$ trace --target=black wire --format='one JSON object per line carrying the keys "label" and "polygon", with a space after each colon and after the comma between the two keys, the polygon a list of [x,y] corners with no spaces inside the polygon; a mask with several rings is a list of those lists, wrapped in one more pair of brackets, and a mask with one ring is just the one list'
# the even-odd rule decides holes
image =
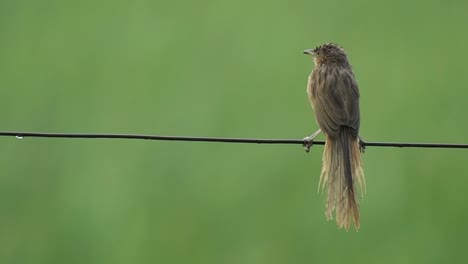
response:
{"label": "black wire", "polygon": [[[20,139],[27,137],[63,138],[96,138],[119,139],[136,139],[153,140],[176,141],[208,142],[240,143],[272,144],[296,144],[303,145],[305,140],[299,139],[264,139],[242,138],[226,138],[204,137],[174,136],[147,135],[137,134],[105,134],[83,133],[53,133],[31,132],[9,131],[0,131],[0,136],[13,136]],[[468,144],[457,144],[435,143],[417,143],[395,142],[363,142],[364,147],[374,146],[377,147],[422,148],[468,148]],[[313,145],[324,145],[325,141],[313,141]]]}
{"label": "black wire", "polygon": [[[241,143],[275,144],[303,144],[303,140],[285,139],[259,139],[237,138],[225,138],[203,137],[174,136],[147,135],[137,134],[105,134],[83,133],[53,133],[31,132],[5,131],[0,131],[0,136],[14,136],[18,138],[31,137],[40,137],[63,138],[97,138],[120,139],[136,139],[153,140],[176,141],[184,141],[207,142]],[[314,144],[323,145],[325,142],[314,142]]]}

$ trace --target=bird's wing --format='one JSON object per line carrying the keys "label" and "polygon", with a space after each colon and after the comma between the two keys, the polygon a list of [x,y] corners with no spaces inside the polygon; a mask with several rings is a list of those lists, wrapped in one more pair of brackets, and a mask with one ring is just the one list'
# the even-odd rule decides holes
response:
{"label": "bird's wing", "polygon": [[[333,73],[329,74],[326,78],[316,82],[311,82],[313,94],[312,99],[317,121],[323,132],[332,138],[338,138],[341,126],[346,126],[352,128],[353,135],[358,136],[360,122],[359,101],[359,95],[358,86],[351,69],[336,69]],[[320,72],[314,72],[314,74],[320,74]]]}

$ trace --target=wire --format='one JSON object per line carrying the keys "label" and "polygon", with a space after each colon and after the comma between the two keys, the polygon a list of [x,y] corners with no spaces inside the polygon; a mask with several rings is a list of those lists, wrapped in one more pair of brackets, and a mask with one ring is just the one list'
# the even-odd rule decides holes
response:
{"label": "wire", "polygon": [[[0,136],[13,136],[19,139],[27,137],[54,138],[84,138],[107,139],[136,139],[151,140],[174,141],[208,142],[239,143],[273,144],[293,144],[304,145],[304,139],[264,139],[242,138],[228,138],[206,137],[173,136],[150,135],[134,134],[106,134],[84,133],[54,133],[32,132],[8,131],[0,131]],[[388,147],[411,148],[468,148],[468,144],[457,144],[435,143],[418,143],[396,142],[363,142],[363,147]],[[324,145],[325,141],[313,141],[313,145]]]}

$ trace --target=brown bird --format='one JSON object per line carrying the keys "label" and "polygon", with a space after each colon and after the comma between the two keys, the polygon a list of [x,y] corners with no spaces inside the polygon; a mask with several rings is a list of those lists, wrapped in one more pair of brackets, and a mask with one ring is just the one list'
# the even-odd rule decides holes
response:
{"label": "brown bird", "polygon": [[325,133],[326,141],[323,156],[323,162],[319,185],[319,190],[327,187],[328,193],[325,215],[328,221],[333,218],[333,211],[335,211],[336,221],[339,228],[343,227],[348,231],[352,220],[357,231],[360,225],[359,207],[357,199],[356,181],[363,194],[365,190],[365,182],[362,164],[361,154],[364,144],[359,135],[360,120],[359,97],[360,97],[357,83],[347,56],[343,48],[333,43],[329,43],[313,49],[304,50],[305,54],[312,55],[315,65],[308,79],[307,91],[308,97],[315,112],[315,116],[320,129],[308,137],[304,138],[304,147],[308,152],[313,143],[313,139],[321,132]]}

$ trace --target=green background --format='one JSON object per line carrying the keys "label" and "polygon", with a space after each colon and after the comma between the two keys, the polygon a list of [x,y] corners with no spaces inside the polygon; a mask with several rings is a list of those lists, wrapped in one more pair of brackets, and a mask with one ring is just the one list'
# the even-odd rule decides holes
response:
{"label": "green background", "polygon": [[[0,130],[59,132],[129,133],[198,136],[277,138],[302,138],[318,128],[305,93],[307,77],[312,68],[312,60],[301,51],[331,41],[345,46],[361,89],[361,134],[368,141],[394,141],[467,143],[468,47],[468,1],[215,1],[11,1],[1,0],[0,5]],[[361,230],[339,230],[334,222],[326,222],[324,214],[325,196],[317,193],[322,147],[317,145],[308,155],[298,145],[268,145],[166,142],[135,140],[51,139],[2,137],[0,143],[0,263],[402,263],[462,263],[468,256],[467,151],[442,149],[406,149],[369,147],[364,155],[368,191],[361,203]]]}

